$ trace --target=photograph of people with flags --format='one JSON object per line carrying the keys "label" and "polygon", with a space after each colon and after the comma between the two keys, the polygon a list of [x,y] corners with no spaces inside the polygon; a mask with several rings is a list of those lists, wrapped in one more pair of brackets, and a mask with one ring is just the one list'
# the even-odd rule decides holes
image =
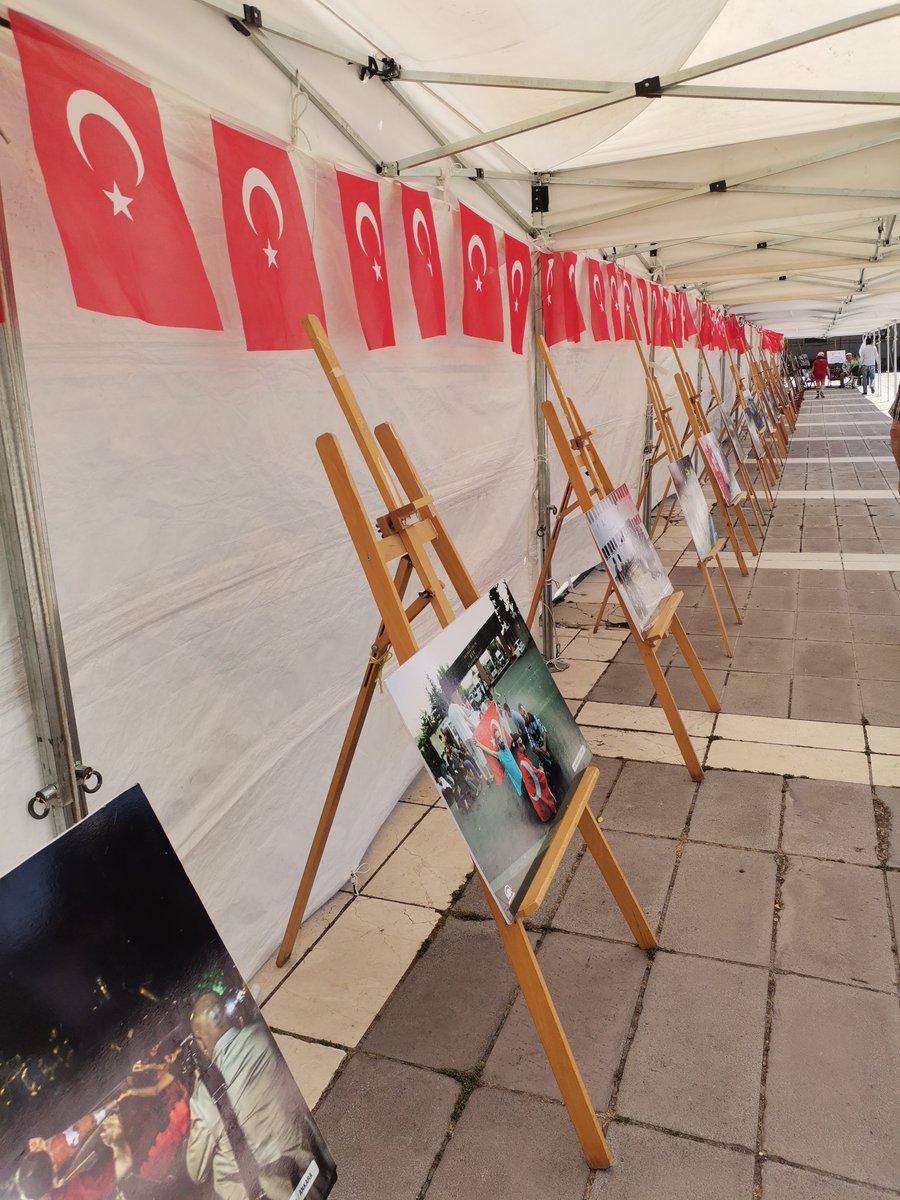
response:
{"label": "photograph of people with flags", "polygon": [[513,919],[580,778],[591,759],[590,751],[526,626],[506,584],[500,582],[387,679],[386,685],[483,877],[507,920]]}

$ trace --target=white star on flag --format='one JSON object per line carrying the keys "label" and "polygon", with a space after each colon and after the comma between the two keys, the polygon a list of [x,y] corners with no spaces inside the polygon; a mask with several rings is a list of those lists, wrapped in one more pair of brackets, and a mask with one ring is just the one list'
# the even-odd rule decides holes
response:
{"label": "white star on flag", "polygon": [[271,247],[270,239],[267,238],[267,245],[263,249],[263,253],[267,258],[269,267],[275,266],[277,270],[278,265],[276,261],[278,250]]}
{"label": "white star on flag", "polygon": [[378,261],[373,259],[372,264],[372,268],[376,278],[379,282],[382,278],[382,269],[381,265]]}
{"label": "white star on flag", "polygon": [[475,276],[475,286],[477,291],[482,291],[482,280],[481,276]]}
{"label": "white star on flag", "polygon": [[129,205],[133,202],[133,198],[123,196],[119,189],[116,181],[113,181],[112,191],[103,190],[103,194],[109,198],[113,206],[113,216],[123,212],[129,219],[133,221],[133,217],[129,210]]}

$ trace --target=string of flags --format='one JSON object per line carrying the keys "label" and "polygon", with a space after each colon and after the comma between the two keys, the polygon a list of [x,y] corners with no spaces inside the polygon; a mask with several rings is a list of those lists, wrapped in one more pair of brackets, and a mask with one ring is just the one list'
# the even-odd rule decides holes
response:
{"label": "string of flags", "polygon": [[[168,161],[159,112],[153,91],[49,26],[11,10],[10,19],[22,69],[34,143],[78,307],[164,326],[222,330],[218,307]],[[623,270],[618,264],[567,251],[537,249],[496,227],[462,202],[459,207],[463,334],[502,344],[508,331],[512,352],[523,354],[536,254],[546,342],[580,342],[589,329],[595,343],[632,338],[632,327],[647,344],[680,347],[693,336],[707,349],[747,350],[749,327],[712,305]],[[313,312],[326,324],[323,295],[301,193],[290,156],[286,149],[212,119],[212,135],[230,266],[248,350],[302,350],[309,346],[300,320]],[[400,286],[400,264],[388,263],[381,207],[382,181],[336,168],[335,175],[354,297],[362,333],[369,350],[396,345],[391,290]],[[398,188],[406,254],[406,275],[421,339],[447,334],[445,278],[430,195],[403,182],[390,183]],[[758,340],[763,350],[781,350],[783,335],[759,329]],[[578,296],[583,284],[588,298],[587,322]]]}

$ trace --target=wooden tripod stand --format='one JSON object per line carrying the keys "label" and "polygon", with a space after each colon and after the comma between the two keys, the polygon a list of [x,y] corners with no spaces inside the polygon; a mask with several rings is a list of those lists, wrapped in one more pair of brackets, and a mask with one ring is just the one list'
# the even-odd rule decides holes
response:
{"label": "wooden tripod stand", "polygon": [[[614,489],[594,443],[592,433],[586,428],[576,406],[563,389],[545,341],[540,335],[537,341],[571,435],[567,433],[553,402],[547,399],[541,407],[567,476],[567,483],[557,516],[530,613],[532,620],[557,540],[566,516],[575,511],[589,512],[596,501],[609,495]],[[670,634],[674,637],[710,711],[720,712],[719,701],[677,614],[677,607],[683,597],[683,592],[676,592],[666,600],[662,610],[649,630],[641,631],[632,620],[611,576],[606,596],[615,593],[628,624],[629,630],[658,697],[688,771],[695,780],[703,779],[703,770],[657,656],[657,647]]]}
{"label": "wooden tripod stand", "polygon": [[[463,608],[478,600],[478,592],[428,492],[392,426],[384,423],[371,432],[318,318],[309,315],[303,324],[387,511],[373,522],[369,517],[337,437],[329,433],[318,437],[316,446],[380,615],[380,624],[277,959],[281,965],[291,953],[352,760],[385,655],[390,647],[402,663],[419,649],[412,625],[417,616],[430,607],[443,627],[452,623],[455,614],[428,550],[433,552]],[[656,946],[655,936],[587,803],[599,776],[595,767],[588,767],[555,830],[553,838],[512,924],[506,923],[488,887],[484,886],[488,904],[589,1165],[595,1168],[610,1166],[610,1152],[523,923],[541,903],[577,827],[637,942],[645,950]],[[414,576],[422,590],[410,605],[404,599]]]}
{"label": "wooden tripod stand", "polygon": [[[757,482],[762,484],[768,506],[771,511],[773,499],[769,484],[776,482],[777,476],[764,446],[762,456],[758,453],[755,443],[751,441],[751,446],[756,462]],[[735,448],[735,456],[739,463],[739,469],[742,482],[746,489],[761,536],[764,534],[763,516],[756,487],[750,477],[746,463],[741,457],[739,451]],[[709,414],[713,405],[726,412],[726,407],[711,370],[703,347],[699,346],[699,353],[709,381],[712,398],[711,405],[706,409]]]}

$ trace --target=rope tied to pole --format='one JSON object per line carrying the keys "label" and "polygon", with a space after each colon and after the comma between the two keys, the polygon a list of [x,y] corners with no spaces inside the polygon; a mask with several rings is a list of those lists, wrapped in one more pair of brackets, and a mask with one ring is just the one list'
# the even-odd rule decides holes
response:
{"label": "rope tied to pole", "polygon": [[376,678],[380,693],[384,692],[383,676],[382,678],[384,668],[393,656],[392,647],[388,644],[380,654],[376,652],[376,645],[373,644],[370,650],[368,658],[368,664],[376,669]]}

